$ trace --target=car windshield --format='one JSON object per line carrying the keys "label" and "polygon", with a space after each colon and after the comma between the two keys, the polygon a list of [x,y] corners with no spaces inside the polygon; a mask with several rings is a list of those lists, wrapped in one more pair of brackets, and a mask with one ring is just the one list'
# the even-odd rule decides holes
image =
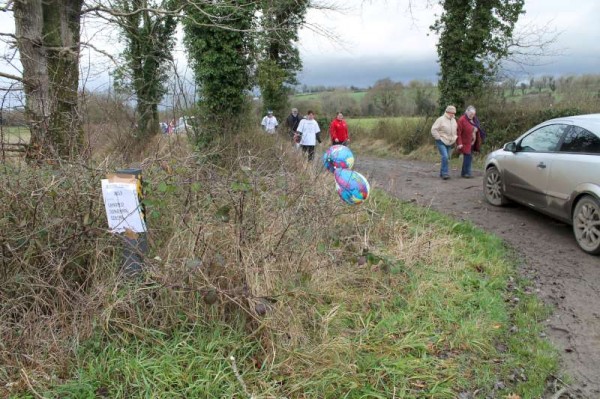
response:
{"label": "car windshield", "polygon": [[554,124],[541,127],[523,138],[520,143],[520,150],[526,152],[552,152],[557,150],[558,144],[564,133],[569,126],[562,124]]}

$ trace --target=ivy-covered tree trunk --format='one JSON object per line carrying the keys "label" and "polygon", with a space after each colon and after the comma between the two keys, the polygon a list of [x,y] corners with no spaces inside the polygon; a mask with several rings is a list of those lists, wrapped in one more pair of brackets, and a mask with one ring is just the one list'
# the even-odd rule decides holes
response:
{"label": "ivy-covered tree trunk", "polygon": [[[176,17],[168,13],[170,2],[164,2],[160,4],[145,0],[121,0],[114,3],[115,10],[119,13],[114,22],[118,25],[122,32],[126,47],[123,53],[125,64],[117,71],[116,76],[121,86],[127,86],[132,89],[136,100],[136,126],[138,141],[143,142],[159,132],[159,122],[158,105],[166,92],[165,83],[167,79],[166,69],[166,62],[172,59],[171,51],[174,45],[174,33],[176,26]],[[168,11],[164,13],[149,11],[151,9]]]}
{"label": "ivy-covered tree trunk", "polygon": [[52,157],[71,158],[79,154],[83,146],[83,133],[78,107],[79,62],[80,46],[80,18],[83,1],[79,0],[18,0],[14,6],[15,30],[21,62],[23,66],[23,82],[26,99],[26,113],[31,134],[29,157]]}
{"label": "ivy-covered tree trunk", "polygon": [[136,106],[137,121],[137,125],[136,129],[138,133],[138,139],[142,141],[146,140],[158,133],[159,133],[160,122],[157,104],[137,99],[139,100]]}
{"label": "ivy-covered tree trunk", "polygon": [[297,84],[296,74],[303,67],[296,44],[298,40],[298,29],[303,25],[306,12],[309,2],[305,0],[263,0],[261,4],[263,13],[261,23],[262,29],[258,41],[258,45],[260,52],[257,77],[265,110],[269,109],[274,110],[276,114],[283,115],[287,112],[289,89],[285,86]]}
{"label": "ivy-covered tree trunk", "polygon": [[244,112],[247,108],[247,100],[248,90],[252,87],[251,68],[254,61],[252,55],[254,46],[252,33],[256,7],[255,0],[239,0],[234,2],[218,1],[186,9],[186,16],[184,20],[185,36],[184,40],[194,72],[196,82],[199,88],[202,132],[208,137],[227,132],[235,132],[246,120]]}
{"label": "ivy-covered tree trunk", "polygon": [[440,35],[437,47],[441,72],[439,81],[440,99],[440,107],[444,108],[448,103],[462,107],[469,101],[480,96],[487,83],[495,77],[502,60],[508,56],[514,27],[523,10],[524,0],[439,0],[444,12],[431,28],[435,32]]}
{"label": "ivy-covered tree trunk", "polygon": [[260,88],[264,112],[271,109],[278,116],[285,116],[288,111],[288,92],[284,86],[286,74],[277,63],[273,59],[259,60],[257,74],[257,82]]}
{"label": "ivy-covered tree trunk", "polygon": [[467,84],[467,80],[483,78],[480,76],[473,76],[475,60],[468,57],[473,55],[473,44],[467,40],[468,16],[471,10],[471,2],[458,0],[447,0],[443,2],[445,10],[441,20],[445,27],[441,35],[437,46],[440,66],[440,78],[439,82],[440,100],[440,108],[445,104],[454,104],[461,107],[466,99],[464,98],[471,85]]}

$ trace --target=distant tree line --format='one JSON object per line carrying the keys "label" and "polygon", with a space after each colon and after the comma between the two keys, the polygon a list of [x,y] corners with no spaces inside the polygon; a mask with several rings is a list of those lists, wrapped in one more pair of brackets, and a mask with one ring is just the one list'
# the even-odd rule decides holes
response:
{"label": "distant tree line", "polygon": [[[312,109],[318,113],[329,117],[340,111],[350,117],[430,116],[437,114],[440,95],[439,87],[431,82],[415,80],[405,84],[386,78],[378,80],[373,86],[368,88],[312,86],[308,94],[302,90],[290,99],[291,104],[301,110]],[[565,76],[557,77],[546,75],[537,77],[521,78],[507,77],[501,80],[489,82],[484,88],[487,94],[479,98],[479,103],[502,102],[525,103],[534,99],[543,99],[543,104],[554,105],[561,103],[578,104],[597,102],[600,107],[600,75]]]}

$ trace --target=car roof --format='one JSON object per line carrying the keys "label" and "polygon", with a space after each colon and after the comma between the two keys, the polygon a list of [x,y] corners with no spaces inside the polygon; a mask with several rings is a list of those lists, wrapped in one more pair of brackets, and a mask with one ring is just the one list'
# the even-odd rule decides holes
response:
{"label": "car roof", "polygon": [[600,135],[600,112],[595,114],[580,115],[565,117],[557,118],[546,121],[544,124],[553,123],[562,123],[573,124],[579,126],[596,134],[596,135]]}

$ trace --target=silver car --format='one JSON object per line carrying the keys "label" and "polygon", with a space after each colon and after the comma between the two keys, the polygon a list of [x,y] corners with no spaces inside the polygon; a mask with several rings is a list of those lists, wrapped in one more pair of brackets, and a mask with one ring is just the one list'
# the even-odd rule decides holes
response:
{"label": "silver car", "polygon": [[600,254],[600,114],[591,114],[553,119],[542,123],[531,129],[514,141],[504,145],[503,149],[492,152],[486,157],[483,187],[486,200],[493,205],[500,206],[512,200],[544,213],[572,225],[574,234],[578,244],[586,252],[592,254]]}

